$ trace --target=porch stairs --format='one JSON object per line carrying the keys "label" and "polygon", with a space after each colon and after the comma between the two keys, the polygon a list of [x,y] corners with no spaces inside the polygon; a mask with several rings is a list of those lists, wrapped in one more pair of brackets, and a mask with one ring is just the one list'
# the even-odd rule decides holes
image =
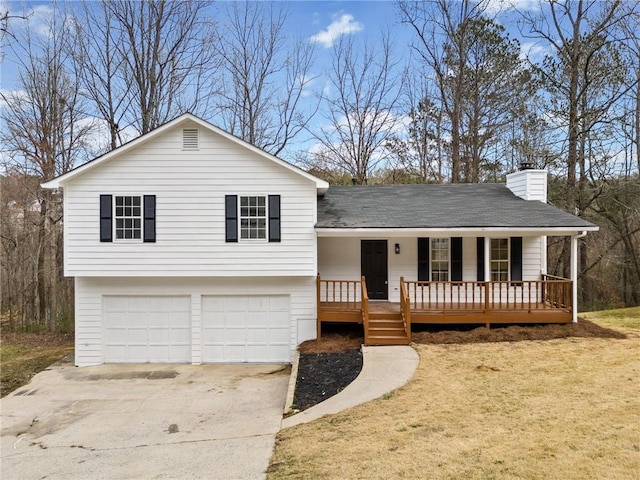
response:
{"label": "porch stairs", "polygon": [[385,312],[370,312],[365,334],[365,344],[369,346],[396,345],[410,345],[411,339],[406,335],[401,313]]}

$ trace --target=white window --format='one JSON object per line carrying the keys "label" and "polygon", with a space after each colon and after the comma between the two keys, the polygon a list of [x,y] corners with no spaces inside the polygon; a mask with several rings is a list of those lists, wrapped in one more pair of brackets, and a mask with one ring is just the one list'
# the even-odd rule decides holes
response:
{"label": "white window", "polygon": [[508,281],[509,277],[509,238],[500,238],[498,239],[491,239],[490,248],[490,259],[491,281]]}
{"label": "white window", "polygon": [[449,248],[449,238],[432,238],[430,247],[431,271],[431,281],[449,281],[449,265],[450,261]]}
{"label": "white window", "polygon": [[116,240],[140,240],[142,236],[142,219],[141,196],[115,196],[115,236]]}
{"label": "white window", "polygon": [[254,239],[265,240],[267,237],[267,219],[266,196],[240,196],[240,240]]}

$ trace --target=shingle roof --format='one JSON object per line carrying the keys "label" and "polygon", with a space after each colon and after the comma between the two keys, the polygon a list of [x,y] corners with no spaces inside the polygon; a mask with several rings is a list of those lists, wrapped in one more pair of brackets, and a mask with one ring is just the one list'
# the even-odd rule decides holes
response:
{"label": "shingle roof", "polygon": [[447,228],[474,227],[534,228],[554,227],[575,228],[594,228],[593,224],[540,201],[527,201],[516,196],[503,184],[463,184],[427,185],[348,186],[331,186],[322,198],[318,199],[318,217],[317,228]]}

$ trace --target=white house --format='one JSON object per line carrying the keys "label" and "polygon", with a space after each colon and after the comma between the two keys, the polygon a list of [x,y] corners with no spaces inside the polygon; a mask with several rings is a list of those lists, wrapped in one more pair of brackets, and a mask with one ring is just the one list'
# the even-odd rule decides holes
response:
{"label": "white house", "polygon": [[[326,298],[328,284],[319,277],[358,282],[365,275],[367,296],[398,303],[404,287],[440,282],[476,282],[471,288],[480,289],[490,281],[539,282],[546,271],[546,235],[571,235],[575,247],[577,235],[598,227],[546,205],[546,172],[533,170],[511,174],[507,185],[335,187],[187,113],[144,135],[43,185],[64,191],[64,275],[75,277],[76,364],[80,366],[122,362],[289,362],[298,343],[315,337],[321,321],[319,305],[338,300]],[[400,276],[414,284],[400,285]],[[572,284],[574,298],[576,272],[574,267]],[[569,308],[575,317],[575,297]],[[362,310],[361,291],[356,302]]]}

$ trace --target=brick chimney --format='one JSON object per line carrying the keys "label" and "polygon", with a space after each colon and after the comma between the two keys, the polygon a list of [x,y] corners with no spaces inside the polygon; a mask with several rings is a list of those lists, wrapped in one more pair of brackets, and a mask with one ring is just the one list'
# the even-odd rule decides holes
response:
{"label": "brick chimney", "polygon": [[547,202],[547,171],[533,168],[531,164],[522,164],[520,170],[507,175],[506,187],[510,190],[517,196],[526,200],[538,200],[545,203]]}

